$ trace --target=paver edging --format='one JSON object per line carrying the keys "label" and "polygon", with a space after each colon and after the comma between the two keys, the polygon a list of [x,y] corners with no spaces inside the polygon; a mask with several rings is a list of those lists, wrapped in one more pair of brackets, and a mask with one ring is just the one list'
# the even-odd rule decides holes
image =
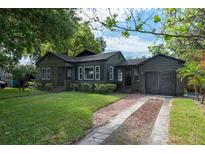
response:
{"label": "paver edging", "polygon": [[155,122],[155,124],[152,130],[152,131],[148,144],[153,145],[167,145],[168,141],[169,125],[169,114],[171,105],[170,104],[170,99],[166,98],[165,97],[165,102],[163,102],[162,106]]}

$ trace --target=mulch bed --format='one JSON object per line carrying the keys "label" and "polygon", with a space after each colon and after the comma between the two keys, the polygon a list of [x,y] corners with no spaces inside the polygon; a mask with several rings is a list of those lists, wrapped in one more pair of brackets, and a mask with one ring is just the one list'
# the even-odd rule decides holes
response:
{"label": "mulch bed", "polygon": [[113,145],[117,144],[118,145],[124,145],[122,144],[131,145],[148,144],[149,139],[155,122],[158,114],[161,108],[162,104],[163,101],[158,99],[150,99],[137,111],[130,116],[120,127],[120,128],[109,137],[105,143],[106,144]]}

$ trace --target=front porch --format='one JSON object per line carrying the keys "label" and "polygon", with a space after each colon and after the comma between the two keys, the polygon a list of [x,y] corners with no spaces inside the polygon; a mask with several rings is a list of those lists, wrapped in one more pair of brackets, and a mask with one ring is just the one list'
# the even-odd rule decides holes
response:
{"label": "front porch", "polygon": [[[136,66],[118,66],[117,68],[116,66],[118,82],[119,82],[119,76],[121,76],[122,80],[120,81],[121,83],[119,87],[119,91],[121,92],[130,93],[135,92],[139,92],[140,81],[139,68]],[[121,75],[120,74],[121,72]]]}

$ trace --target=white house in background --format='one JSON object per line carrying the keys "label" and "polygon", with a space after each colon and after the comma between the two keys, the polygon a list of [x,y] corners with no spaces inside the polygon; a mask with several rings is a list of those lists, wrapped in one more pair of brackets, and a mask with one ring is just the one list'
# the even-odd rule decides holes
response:
{"label": "white house in background", "polygon": [[0,68],[0,80],[2,81],[6,81],[9,87],[10,85],[11,87],[11,83],[13,76],[12,74],[7,72],[4,70]]}

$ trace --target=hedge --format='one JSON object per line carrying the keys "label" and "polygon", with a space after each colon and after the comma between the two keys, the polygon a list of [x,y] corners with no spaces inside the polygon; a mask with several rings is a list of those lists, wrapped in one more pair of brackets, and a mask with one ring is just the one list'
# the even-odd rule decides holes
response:
{"label": "hedge", "polygon": [[115,84],[100,84],[84,83],[79,84],[73,83],[66,83],[66,90],[80,91],[85,92],[91,92],[105,94],[109,94],[113,92],[117,89],[117,85]]}

